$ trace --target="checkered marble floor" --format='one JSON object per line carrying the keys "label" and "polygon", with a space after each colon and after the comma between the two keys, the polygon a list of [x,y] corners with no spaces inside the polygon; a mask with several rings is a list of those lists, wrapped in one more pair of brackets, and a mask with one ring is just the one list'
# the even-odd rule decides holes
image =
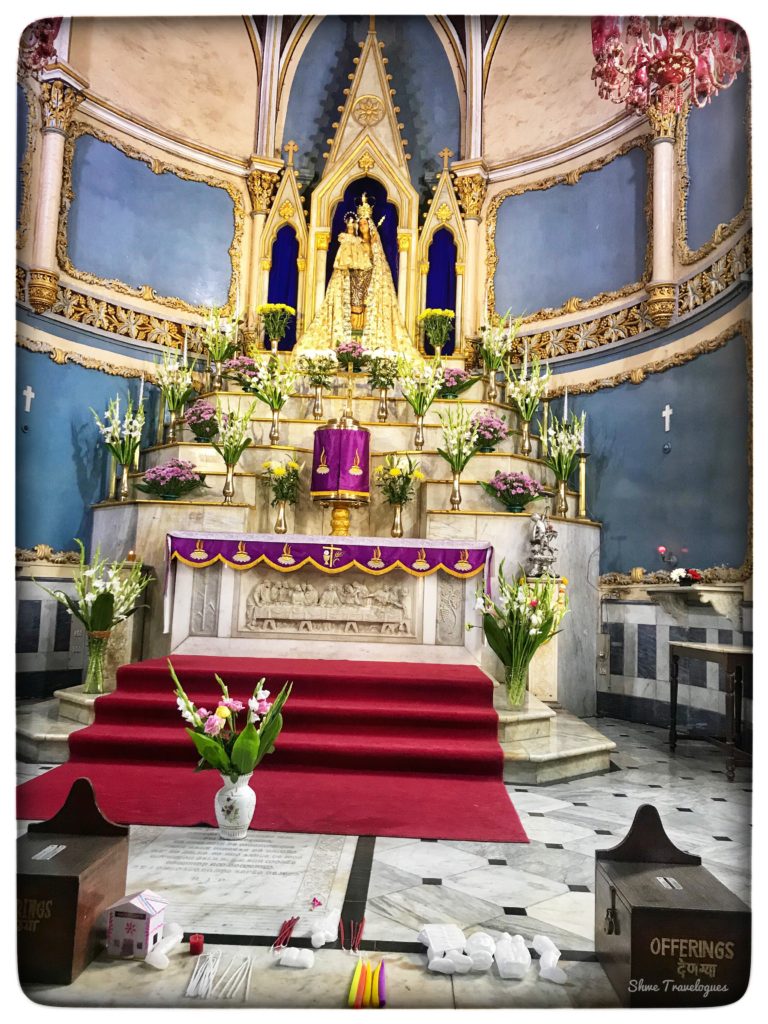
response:
{"label": "checkered marble floor", "polygon": [[[411,981],[415,967],[421,980],[402,1005],[467,1006],[614,1006],[612,991],[594,957],[594,851],[620,843],[639,805],[653,803],[671,840],[681,848],[702,857],[703,865],[744,901],[750,903],[751,773],[740,767],[734,783],[726,781],[724,755],[708,743],[681,741],[674,756],[668,752],[666,730],[603,718],[589,722],[617,744],[609,773],[538,787],[507,786],[531,843],[510,844],[402,838],[338,839],[339,857],[333,887],[348,916],[365,917],[365,943],[370,950],[393,955]],[[563,951],[563,965],[572,968],[575,988],[557,995],[557,986],[518,987],[495,978],[427,978],[416,935],[429,922],[455,922],[468,934],[482,929],[495,936],[505,932],[522,934],[529,944],[536,933],[549,936]],[[244,926],[228,930],[247,934],[222,936],[220,940],[264,947],[274,939],[275,923],[307,910],[294,900],[254,916],[251,932]],[[131,872],[154,843],[183,841],[182,833],[199,836],[201,831],[132,826],[128,884],[146,881]],[[195,921],[194,887],[184,886],[183,867],[176,863],[169,867],[167,877],[152,878],[152,888],[169,896],[173,908],[175,886],[184,904],[183,927]],[[100,1005],[93,965],[64,999],[63,990],[46,989],[44,1002],[70,1002],[81,989],[85,1005]],[[51,766],[19,764],[19,783]],[[318,836],[291,836],[294,846],[317,844]],[[262,844],[286,842],[277,834],[257,833]],[[167,999],[148,993],[142,1005],[168,1005]],[[235,904],[221,920],[234,921],[243,908]],[[351,842],[365,855],[352,859]],[[283,1005],[327,1005],[296,1002]]]}

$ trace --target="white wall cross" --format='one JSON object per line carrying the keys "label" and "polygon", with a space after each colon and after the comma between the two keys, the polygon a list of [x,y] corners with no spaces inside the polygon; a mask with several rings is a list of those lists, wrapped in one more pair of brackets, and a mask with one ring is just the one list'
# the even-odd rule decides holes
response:
{"label": "white wall cross", "polygon": [[30,385],[28,383],[22,392],[22,396],[25,402],[24,409],[24,413],[29,413],[31,409],[31,405],[32,401],[36,396]]}
{"label": "white wall cross", "polygon": [[664,419],[665,423],[665,432],[670,432],[670,420],[673,413],[673,410],[668,403],[667,404],[661,414]]}

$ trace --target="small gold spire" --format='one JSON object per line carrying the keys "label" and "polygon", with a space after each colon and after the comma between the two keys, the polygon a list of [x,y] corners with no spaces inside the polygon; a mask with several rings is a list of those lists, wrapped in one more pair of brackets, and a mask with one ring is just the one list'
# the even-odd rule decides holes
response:
{"label": "small gold spire", "polygon": [[443,158],[443,171],[448,170],[448,160],[455,154],[448,148],[446,147],[437,154]]}
{"label": "small gold spire", "polygon": [[289,140],[287,144],[283,147],[284,151],[288,153],[288,167],[293,167],[294,157],[299,148],[297,144],[294,140]]}

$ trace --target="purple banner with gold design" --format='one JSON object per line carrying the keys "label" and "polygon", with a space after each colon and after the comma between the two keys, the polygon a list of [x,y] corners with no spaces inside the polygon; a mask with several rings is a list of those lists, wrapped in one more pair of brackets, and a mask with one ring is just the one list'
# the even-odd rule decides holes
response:
{"label": "purple banner with gold design", "polygon": [[313,498],[334,497],[355,500],[367,500],[370,494],[369,463],[370,432],[366,429],[346,429],[327,427],[315,430],[313,461],[310,493]]}
{"label": "purple banner with gold design", "polygon": [[486,586],[489,582],[493,547],[489,544],[411,539],[315,537],[303,535],[259,535],[174,532],[166,536],[168,562],[174,559],[194,568],[202,568],[219,561],[235,569],[246,570],[262,564],[280,572],[294,572],[309,564],[325,573],[336,574],[354,568],[371,575],[382,575],[398,569],[415,576],[428,576],[441,571],[458,578],[472,578],[487,568]]}

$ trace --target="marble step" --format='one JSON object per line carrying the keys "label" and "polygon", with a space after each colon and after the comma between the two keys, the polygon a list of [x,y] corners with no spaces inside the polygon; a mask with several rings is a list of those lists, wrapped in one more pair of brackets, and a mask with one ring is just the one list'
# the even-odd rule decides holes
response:
{"label": "marble step", "polygon": [[17,708],[16,744],[17,760],[31,763],[58,764],[66,762],[69,758],[68,738],[72,733],[86,726],[80,722],[59,717],[59,703],[56,699],[36,703],[28,708],[24,707]]}
{"label": "marble step", "polygon": [[95,719],[95,703],[98,695],[84,693],[84,684],[55,691],[53,696],[58,701],[59,719],[79,723],[83,725],[90,725]]}
{"label": "marble step", "polygon": [[494,706],[499,718],[499,742],[520,742],[524,740],[544,738],[549,736],[551,723],[556,713],[547,705],[530,693],[526,693],[524,705],[520,708],[510,708],[507,701],[505,687],[497,683],[494,687]]}
{"label": "marble step", "polygon": [[503,740],[501,744],[504,755],[504,782],[528,785],[544,784],[602,772],[609,770],[611,753],[616,749],[616,744],[567,711],[558,710],[550,723],[549,736],[517,740]]}

